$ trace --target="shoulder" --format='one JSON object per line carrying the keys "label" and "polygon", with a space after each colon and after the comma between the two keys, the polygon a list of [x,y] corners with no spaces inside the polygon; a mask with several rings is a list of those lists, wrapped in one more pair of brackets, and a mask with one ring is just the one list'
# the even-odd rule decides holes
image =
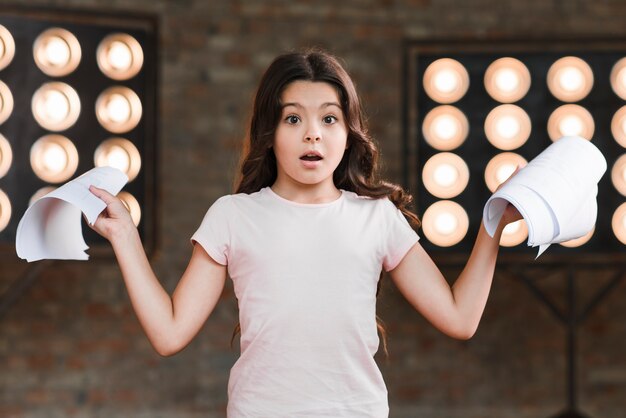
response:
{"label": "shoulder", "polygon": [[384,210],[397,209],[393,203],[387,197],[375,198],[372,197],[359,195],[354,192],[344,190],[343,192],[346,200],[351,203],[363,207],[368,207],[374,209],[380,210]]}
{"label": "shoulder", "polygon": [[214,202],[212,206],[223,207],[231,207],[239,205],[244,205],[256,202],[260,200],[264,194],[263,189],[260,191],[248,194],[246,193],[241,193],[224,195],[220,197]]}

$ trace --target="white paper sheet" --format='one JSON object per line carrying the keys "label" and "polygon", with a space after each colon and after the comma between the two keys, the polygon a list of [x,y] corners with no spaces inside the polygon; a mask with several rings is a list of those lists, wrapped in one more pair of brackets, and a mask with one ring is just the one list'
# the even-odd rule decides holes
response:
{"label": "white paper sheet", "polygon": [[606,160],[600,151],[589,141],[580,137],[563,137],[552,144],[530,162],[490,197],[484,208],[483,219],[487,232],[493,236],[508,202],[516,207],[526,221],[529,231],[528,246],[539,246],[538,257],[552,244],[566,241],[584,236],[594,227],[597,216],[597,185],[607,168]]}
{"label": "white paper sheet", "polygon": [[110,167],[97,167],[72,180],[37,200],[25,212],[18,225],[16,237],[16,250],[19,257],[30,262],[44,259],[87,260],[89,255],[85,252],[88,248],[82,235],[82,224],[81,219],[83,213],[90,224],[94,223],[99,215],[106,207],[104,202],[89,191],[90,184],[116,195],[128,181],[128,177],[120,170]]}

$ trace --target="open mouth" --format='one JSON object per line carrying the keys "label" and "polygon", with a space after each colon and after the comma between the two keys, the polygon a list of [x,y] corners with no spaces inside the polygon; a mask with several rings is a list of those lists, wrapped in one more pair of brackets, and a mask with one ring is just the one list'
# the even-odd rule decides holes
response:
{"label": "open mouth", "polygon": [[308,154],[306,154],[300,157],[301,160],[308,161],[319,161],[323,159],[320,155],[312,153]]}

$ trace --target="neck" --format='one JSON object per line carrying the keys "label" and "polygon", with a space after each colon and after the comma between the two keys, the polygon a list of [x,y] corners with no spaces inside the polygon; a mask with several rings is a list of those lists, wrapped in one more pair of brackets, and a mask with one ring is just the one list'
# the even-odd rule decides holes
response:
{"label": "neck", "polygon": [[340,190],[336,188],[334,184],[328,186],[316,185],[308,185],[304,184],[295,186],[296,185],[286,185],[282,183],[276,182],[271,187],[272,191],[283,198],[298,203],[311,204],[328,203],[338,199],[341,195]]}

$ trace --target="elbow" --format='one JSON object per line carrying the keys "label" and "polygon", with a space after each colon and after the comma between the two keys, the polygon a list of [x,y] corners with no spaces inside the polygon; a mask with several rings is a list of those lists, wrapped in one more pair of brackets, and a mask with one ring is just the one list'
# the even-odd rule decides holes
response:
{"label": "elbow", "polygon": [[162,341],[150,341],[154,349],[160,356],[165,357],[169,357],[174,355],[181,351],[185,346],[184,344],[179,344],[176,340],[172,339],[166,339]]}
{"label": "elbow", "polygon": [[463,330],[458,332],[453,335],[451,335],[452,337],[458,340],[466,341],[472,338],[475,334],[476,330],[475,329],[473,330]]}
{"label": "elbow", "polygon": [[446,334],[450,337],[459,340],[465,341],[471,339],[475,334],[477,330],[477,325],[469,324],[464,324],[457,327],[447,330]]}

